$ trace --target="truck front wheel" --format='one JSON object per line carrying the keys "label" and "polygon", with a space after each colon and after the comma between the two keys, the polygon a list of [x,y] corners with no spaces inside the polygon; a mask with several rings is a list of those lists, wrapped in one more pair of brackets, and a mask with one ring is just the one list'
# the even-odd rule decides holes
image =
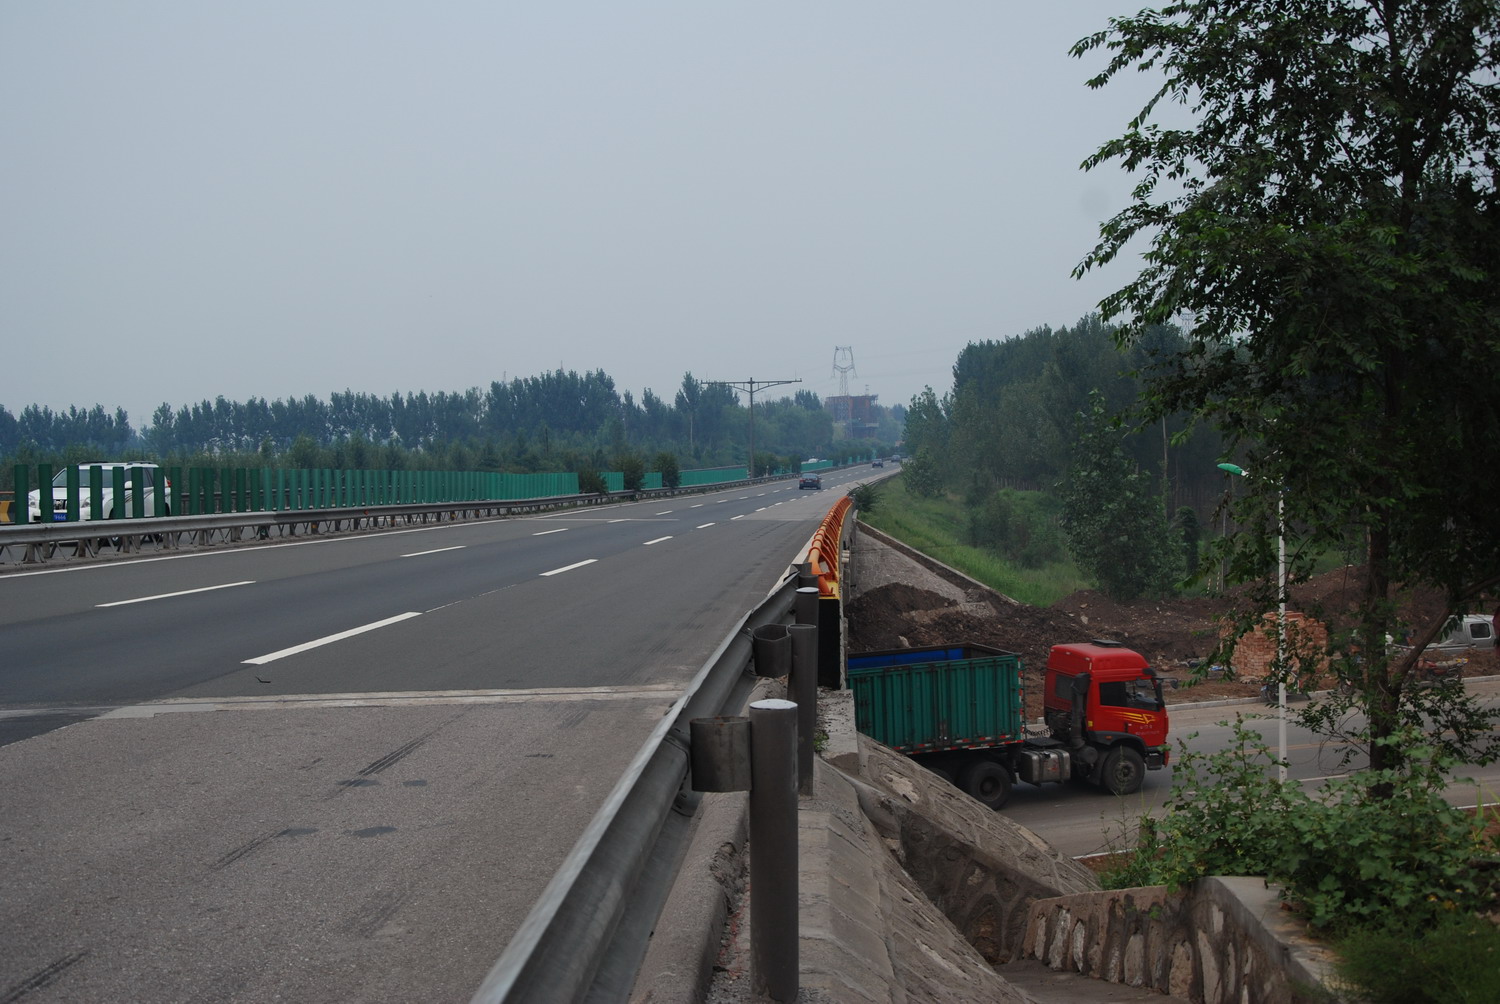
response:
{"label": "truck front wheel", "polygon": [[968,765],[961,774],[960,785],[963,790],[990,808],[1000,809],[1008,799],[1012,783],[1010,772],[1002,765],[993,761],[981,760]]}
{"label": "truck front wheel", "polygon": [[1133,794],[1141,788],[1145,770],[1144,760],[1136,750],[1127,746],[1120,746],[1110,751],[1105,757],[1102,764],[1101,784],[1113,794],[1120,795]]}

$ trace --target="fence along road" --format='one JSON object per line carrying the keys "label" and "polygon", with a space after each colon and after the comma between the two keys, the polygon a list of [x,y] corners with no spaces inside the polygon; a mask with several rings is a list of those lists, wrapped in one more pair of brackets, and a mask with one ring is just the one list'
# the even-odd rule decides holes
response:
{"label": "fence along road", "polygon": [[51,999],[468,999],[645,737],[723,636],[775,584],[840,492],[836,474],[823,492],[798,492],[794,481],[566,514],[165,556],[0,576],[0,618],[8,648],[0,672],[0,709],[15,740],[0,748],[0,998]]}

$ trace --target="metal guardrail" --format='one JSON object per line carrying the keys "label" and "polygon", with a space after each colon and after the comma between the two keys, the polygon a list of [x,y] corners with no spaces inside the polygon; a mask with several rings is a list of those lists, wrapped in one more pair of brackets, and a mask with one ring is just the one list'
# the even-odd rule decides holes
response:
{"label": "metal guardrail", "polygon": [[297,510],[255,511],[106,520],[68,521],[0,526],[0,563],[17,560],[13,551],[22,550],[21,562],[34,563],[57,557],[87,557],[97,555],[103,545],[133,553],[150,544],[164,550],[275,537],[283,537],[472,518],[487,518],[559,508],[596,505],[635,497],[637,493],[618,493],[610,495],[564,496],[508,501],[473,501]]}
{"label": "metal guardrail", "polygon": [[841,549],[844,537],[845,518],[853,505],[851,498],[845,496],[836,503],[820,525],[813,538],[808,557],[811,572],[817,576],[820,596],[835,597],[840,596],[839,579]]}
{"label": "metal guardrail", "polygon": [[630,500],[696,494],[783,479],[777,476],[746,481],[586,495],[556,496],[515,500],[477,500],[292,510],[257,510],[191,515],[0,525],[0,562],[40,563],[57,558],[93,558],[106,548],[133,554],[149,546],[166,551],[276,537],[291,537],[385,527],[420,525],[433,521],[502,517],[567,508],[588,507]]}
{"label": "metal guardrail", "polygon": [[701,797],[689,787],[690,721],[720,716],[741,706],[754,683],[751,637],[755,628],[789,621],[798,580],[793,574],[739,624],[704,665],[643,746],[557,872],[472,999],[477,1004],[517,1004],[521,1002],[622,1001],[629,997],[655,921],[675,877],[677,861]]}

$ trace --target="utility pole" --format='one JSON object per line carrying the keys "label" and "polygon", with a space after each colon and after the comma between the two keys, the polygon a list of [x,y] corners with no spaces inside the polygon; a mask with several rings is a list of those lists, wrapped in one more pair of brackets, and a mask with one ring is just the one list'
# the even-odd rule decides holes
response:
{"label": "utility pole", "polygon": [[745,381],[709,381],[710,385],[722,386],[748,394],[749,406],[749,454],[747,464],[747,472],[752,481],[755,476],[754,443],[754,397],[757,390],[763,390],[770,387],[803,382],[799,379],[759,381],[752,378]]}

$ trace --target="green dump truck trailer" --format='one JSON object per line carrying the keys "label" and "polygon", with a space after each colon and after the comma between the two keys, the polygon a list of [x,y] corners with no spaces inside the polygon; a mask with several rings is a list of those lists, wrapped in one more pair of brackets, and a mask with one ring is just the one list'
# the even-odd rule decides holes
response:
{"label": "green dump truck trailer", "polygon": [[975,644],[850,654],[847,677],[854,696],[858,730],[929,767],[994,809],[1003,806],[1016,779],[1037,785],[1068,780],[1087,780],[1117,795],[1137,792],[1147,771],[1168,765],[1168,720],[1159,677],[1140,654],[1111,641],[1052,646],[1043,682],[1044,725],[1033,735],[1025,726],[1025,684],[1019,655]]}

